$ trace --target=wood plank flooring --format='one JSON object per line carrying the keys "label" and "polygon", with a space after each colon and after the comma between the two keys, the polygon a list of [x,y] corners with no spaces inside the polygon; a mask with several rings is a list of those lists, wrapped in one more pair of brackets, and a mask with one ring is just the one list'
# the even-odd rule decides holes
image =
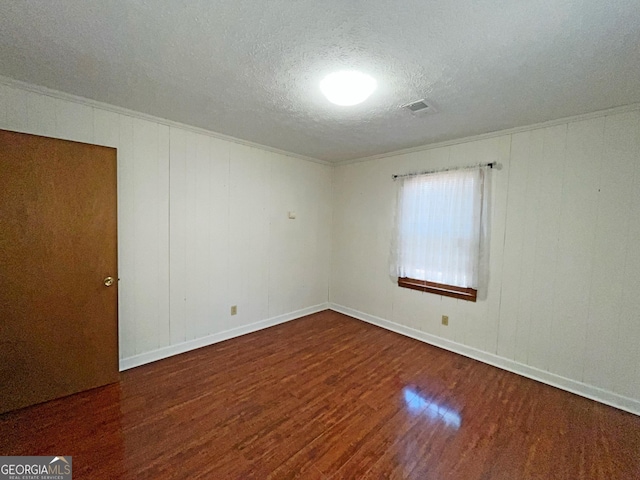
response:
{"label": "wood plank flooring", "polygon": [[328,311],[121,373],[122,382],[0,416],[0,455],[72,455],[75,480],[88,479],[444,479],[484,480],[495,479],[640,479],[640,417],[556,389],[332,312]]}

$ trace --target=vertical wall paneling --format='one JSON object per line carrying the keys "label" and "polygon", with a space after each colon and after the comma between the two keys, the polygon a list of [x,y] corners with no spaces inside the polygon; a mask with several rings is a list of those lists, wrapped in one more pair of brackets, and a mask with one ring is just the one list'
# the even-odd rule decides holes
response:
{"label": "vertical wall paneling", "polygon": [[630,135],[634,128],[630,115],[606,117],[604,129],[604,152],[610,152],[603,156],[600,177],[597,191],[595,243],[592,250],[591,290],[588,300],[584,372],[584,382],[598,384],[609,390],[613,387],[614,357],[608,353],[616,348],[623,284],[623,278],[625,259],[625,249],[616,247],[628,229],[627,215],[630,210],[634,187],[632,183],[634,170],[633,155],[634,136]]}
{"label": "vertical wall paneling", "polygon": [[531,296],[533,303],[525,313],[528,319],[527,364],[543,370],[548,370],[549,350],[552,346],[551,329],[554,318],[554,311],[553,307],[557,281],[556,273],[558,260],[558,233],[560,226],[560,207],[562,200],[562,188],[564,181],[564,167],[567,131],[566,124],[543,129],[543,148],[539,159],[533,159],[540,178],[535,202],[537,213],[537,226],[534,259],[535,263],[530,273],[532,277]]}
{"label": "vertical wall paneling", "polygon": [[[187,341],[205,342],[232,329],[325,304],[328,296],[331,167],[229,142],[204,133],[143,118],[131,113],[124,114],[47,94],[0,85],[0,128],[114,147],[118,149],[119,335],[120,356],[125,365],[135,365],[183,349]],[[300,210],[299,221],[270,225],[271,217],[282,217],[284,208]],[[238,304],[238,316],[230,316],[229,306]],[[272,168],[277,170],[277,184],[272,185]]]}
{"label": "vertical wall paneling", "polygon": [[[331,267],[332,263],[331,258],[332,253],[333,225],[332,221],[333,217],[333,206],[332,202],[334,190],[333,191],[334,168],[325,168],[321,165],[313,165],[311,172],[314,178],[313,182],[315,186],[317,194],[313,201],[317,209],[317,214],[315,226],[316,233],[315,243],[316,247],[315,252],[315,268],[318,268],[318,275],[314,276],[314,282],[313,294],[310,294],[309,303],[312,303],[312,298],[320,298],[323,294],[326,298],[328,304]],[[310,272],[305,272],[306,276]]]}
{"label": "vertical wall paneling", "polygon": [[[620,244],[625,252],[624,268],[623,272],[620,317],[618,324],[618,339],[615,358],[614,385],[615,391],[623,395],[636,399],[640,398],[640,321],[639,317],[640,307],[640,254],[640,199],[640,144],[640,113],[635,111],[628,137],[624,142],[628,146],[633,169],[632,192],[630,196],[631,201],[627,218],[626,235],[626,245]],[[618,249],[618,244],[610,246]]]}
{"label": "vertical wall paneling", "polygon": [[512,136],[511,147],[511,157],[508,181],[507,227],[504,238],[503,267],[502,275],[501,304],[499,317],[498,347],[497,352],[500,356],[512,359],[515,357],[515,340],[517,325],[518,298],[521,276],[520,262],[524,239],[525,219],[523,214],[526,208],[527,171],[530,160],[531,132],[524,132]]}
{"label": "vertical wall paneling", "polygon": [[582,380],[585,355],[586,321],[588,316],[588,301],[591,290],[591,276],[593,264],[593,250],[597,212],[599,179],[602,157],[604,117],[570,124],[567,134],[567,145],[559,237],[559,250],[557,275],[564,280],[556,285],[553,322],[551,326],[551,333],[557,342],[556,347],[549,351],[550,369],[565,377]]}
{"label": "vertical wall paneling", "polygon": [[5,86],[2,86],[3,115],[4,121],[3,128],[10,130],[21,132],[34,133],[29,131],[28,122],[28,104],[27,100],[28,92],[18,89]]}
{"label": "vertical wall paneling", "polygon": [[93,121],[95,133],[94,134],[94,139],[96,144],[117,148],[119,147],[119,114],[101,109],[94,109],[94,117]]}
{"label": "vertical wall paneling", "polygon": [[0,84],[0,128],[5,129],[9,129],[8,110],[9,99],[10,93],[10,87]]}
{"label": "vertical wall paneling", "polygon": [[207,294],[208,288],[209,250],[207,242],[210,224],[209,219],[210,204],[209,200],[210,182],[210,174],[208,154],[208,137],[198,134],[187,134],[186,190],[186,197],[187,201],[186,210],[186,261],[187,277],[186,286],[187,296],[186,307],[187,329],[187,341],[205,336],[209,333],[208,325],[209,317],[208,306],[209,298]]}
{"label": "vertical wall paneling", "polygon": [[56,135],[58,138],[87,143],[94,143],[93,116],[93,107],[88,106],[59,99],[55,99],[55,105],[56,109],[55,113],[56,119]]}
{"label": "vertical wall paneling", "polygon": [[[491,212],[490,229],[490,237],[489,280],[486,299],[480,301],[477,305],[483,309],[474,309],[467,305],[467,309],[474,312],[474,319],[482,321],[475,325],[476,331],[481,330],[478,336],[484,337],[484,346],[478,345],[477,348],[496,354],[498,337],[499,317],[501,302],[502,279],[504,263],[502,252],[504,246],[507,212],[508,181],[511,167],[510,153],[511,149],[511,136],[503,136],[486,143],[485,161],[498,161],[498,166],[490,171],[491,179],[491,201],[489,207]],[[471,146],[470,157],[474,158],[472,144]]]}
{"label": "vertical wall paneling", "polygon": [[230,261],[229,284],[231,305],[238,305],[238,314],[232,317],[228,317],[229,327],[235,327],[255,322],[262,318],[268,318],[268,290],[264,288],[268,283],[268,263],[265,262],[268,245],[269,223],[267,212],[270,171],[267,161],[267,153],[242,145],[230,145],[230,213],[229,224],[230,248],[229,257]]}
{"label": "vertical wall paneling", "polygon": [[201,205],[200,217],[202,222],[199,229],[203,232],[204,239],[200,243],[202,258],[205,259],[205,267],[203,273],[201,292],[203,299],[201,303],[201,311],[199,317],[201,322],[195,338],[203,337],[215,332],[214,323],[214,318],[212,314],[212,297],[210,293],[211,288],[210,279],[210,275],[212,267],[212,260],[210,247],[212,222],[212,160],[210,156],[210,137],[204,135],[201,144],[200,142],[198,152],[200,167],[202,173],[198,188],[199,196],[199,201]]}
{"label": "vertical wall paneling", "polygon": [[[627,253],[630,245],[638,252],[638,236],[631,245],[633,223],[637,224],[638,207],[634,202],[638,186],[636,173],[640,151],[639,121],[640,115],[637,111],[631,113],[605,117],[605,121],[603,166],[598,194],[598,218],[596,238],[593,254],[592,292],[590,296],[587,332],[585,371],[585,382],[602,385],[608,389],[616,389],[617,370],[624,372],[620,377],[634,377],[626,372],[633,368],[634,363],[616,365],[617,357],[608,353],[622,348],[620,354],[625,357],[628,352],[625,339],[619,337],[621,332],[635,331],[640,335],[640,329],[628,323],[629,317],[624,313],[624,307],[630,303],[638,306],[638,302],[624,297],[630,285],[625,275],[628,262],[634,259]],[[636,219],[629,219],[630,212],[636,212]],[[640,309],[636,309],[636,323]]]}
{"label": "vertical wall paneling", "polygon": [[166,138],[166,127],[140,119],[133,119],[133,148],[132,169],[134,188],[133,202],[125,207],[133,210],[133,214],[136,220],[133,229],[134,268],[133,287],[135,293],[136,331],[136,354],[158,349],[161,344],[160,337],[165,338],[168,325],[167,299],[168,240],[168,143],[162,139],[161,134]]}
{"label": "vertical wall paneling", "polygon": [[544,137],[544,130],[535,130],[512,135],[507,215],[508,228],[504,240],[504,262],[499,334],[498,341],[498,354],[521,362],[526,362],[529,333],[529,320],[531,309],[533,275],[531,274],[535,266],[535,256],[536,234],[538,226],[538,207],[537,203],[540,187],[540,171],[538,167],[538,159],[542,156]]}
{"label": "vertical wall paneling", "polygon": [[533,299],[532,290],[534,278],[533,273],[536,261],[535,257],[536,249],[538,225],[538,201],[540,188],[540,171],[537,164],[537,160],[542,157],[544,144],[544,129],[531,130],[529,139],[530,145],[526,168],[527,183],[524,192],[525,203],[523,211],[519,213],[524,219],[521,255],[519,263],[521,272],[517,295],[517,321],[514,341],[515,345],[514,360],[523,363],[527,363],[528,341]]}
{"label": "vertical wall paneling", "polygon": [[170,132],[170,186],[169,190],[170,202],[170,238],[169,242],[170,276],[170,336],[171,344],[177,344],[186,341],[186,302],[187,298],[186,283],[187,274],[186,255],[187,234],[186,223],[187,202],[186,197],[186,168],[187,160],[186,153],[187,131],[171,127]]}
{"label": "vertical wall paneling", "polygon": [[[373,321],[393,322],[401,329],[429,334],[435,343],[470,353],[524,373],[640,412],[640,295],[640,187],[640,111],[634,110],[625,113],[605,114],[544,128],[534,128],[513,134],[363,162],[337,166],[334,173],[332,264],[330,302]],[[380,180],[390,174],[486,161],[499,161],[501,168],[493,172],[491,247],[489,292],[486,299],[473,303],[398,288],[381,267],[387,256],[380,246],[380,239],[389,242],[392,225],[385,219],[389,206],[395,206],[393,192]],[[391,314],[387,314],[383,300],[391,297]],[[449,315],[449,326],[440,325],[440,315]]]}
{"label": "vertical wall paneling", "polygon": [[27,92],[27,107],[28,131],[43,136],[55,137],[57,133],[57,126],[56,117],[57,103],[55,99],[51,97],[30,92]]}
{"label": "vertical wall paneling", "polygon": [[185,296],[185,340],[192,340],[195,336],[195,330],[200,321],[196,316],[198,312],[198,304],[201,299],[201,294],[198,290],[198,280],[201,275],[201,268],[192,271],[193,265],[201,266],[205,263],[204,259],[199,263],[197,247],[198,240],[201,234],[197,224],[198,214],[196,203],[198,193],[196,189],[199,174],[198,167],[198,142],[199,134],[187,132],[185,144],[185,188],[184,192],[185,202],[184,208],[185,248],[185,284],[184,288]]}
{"label": "vertical wall paneling", "polygon": [[135,204],[134,140],[134,118],[120,114],[119,119],[118,172],[118,245],[119,281],[119,330],[120,358],[126,358],[136,354],[136,332],[135,321],[136,317],[135,276],[135,227],[136,221],[134,205]]}
{"label": "vertical wall paneling", "polygon": [[[393,164],[389,162],[376,163],[366,162],[360,167],[353,165],[346,165],[343,176],[335,176],[337,186],[334,201],[334,226],[353,240],[343,249],[334,250],[332,257],[332,275],[336,285],[336,295],[344,295],[346,301],[361,308],[368,308],[378,316],[393,316],[393,291],[387,287],[392,281],[389,275],[389,245],[393,220],[392,212],[395,204],[387,200],[396,187],[390,178],[393,171]],[[371,188],[376,191],[377,195],[370,195]],[[374,290],[378,295],[370,295]],[[360,247],[366,245],[366,250]]]}
{"label": "vertical wall paneling", "polygon": [[136,219],[134,230],[134,290],[136,294],[136,354],[158,348],[157,331],[155,321],[159,315],[157,298],[159,284],[158,245],[159,227],[155,213],[158,198],[157,169],[154,168],[158,158],[158,125],[134,118],[133,123],[133,181],[135,185],[133,208],[133,214]]}
{"label": "vertical wall paneling", "polygon": [[[640,295],[640,188],[640,114],[637,110],[413,153],[332,168],[217,139],[190,130],[26,90],[0,84],[0,128],[111,146],[118,148],[119,292],[120,358],[127,360],[167,346],[173,346],[325,302],[328,290],[334,303],[507,359],[635,401],[640,402]],[[472,161],[498,160],[502,169],[492,172],[492,235],[488,298],[473,304],[398,288],[387,273],[395,199],[390,174]],[[440,325],[441,314],[450,314],[450,327]],[[229,316],[229,306],[238,304],[238,316]],[[289,209],[298,213],[296,221],[285,218]]]}
{"label": "vertical wall paneling", "polygon": [[[288,181],[287,176],[292,175],[297,179],[301,179],[293,159],[280,159],[273,155],[269,155],[271,182],[269,220],[269,253],[270,263],[268,269],[269,280],[268,305],[270,316],[282,314],[289,298],[296,301],[298,285],[292,285],[284,270],[279,268],[275,264],[276,259],[283,258],[291,268],[296,269],[306,267],[300,264],[299,251],[304,248],[305,239],[300,236],[302,229],[299,228],[301,223],[309,220],[310,211],[301,211],[298,192],[298,188],[305,188],[304,184]],[[288,218],[288,211],[297,212],[297,218],[293,220]],[[310,282],[303,275],[302,282]],[[283,235],[276,235],[275,232],[281,232]]]}
{"label": "vertical wall paneling", "polygon": [[[313,268],[318,268],[320,259],[326,257],[328,239],[325,230],[318,228],[329,221],[327,215],[331,207],[322,201],[326,193],[322,189],[330,180],[325,170],[319,165],[273,154],[267,154],[270,168],[269,219],[268,273],[269,277],[269,318],[284,314],[291,305],[298,309],[302,308],[323,291],[327,291],[326,275],[328,275],[326,264],[321,267],[320,275],[313,274]],[[288,219],[288,212],[296,213],[296,219]]]}
{"label": "vertical wall paneling", "polygon": [[156,168],[158,185],[155,212],[156,219],[158,226],[158,235],[157,240],[158,244],[156,261],[158,265],[158,289],[157,294],[158,314],[156,326],[157,332],[157,344],[158,348],[167,346],[171,344],[170,333],[170,268],[169,251],[170,221],[169,217],[170,213],[170,127],[158,123],[158,137],[157,164]]}
{"label": "vertical wall paneling", "polygon": [[208,245],[210,262],[207,274],[208,281],[206,294],[210,300],[210,317],[212,321],[209,330],[209,334],[225,329],[227,321],[230,317],[229,280],[229,143],[213,138],[209,138],[210,185],[210,203],[208,239]]}

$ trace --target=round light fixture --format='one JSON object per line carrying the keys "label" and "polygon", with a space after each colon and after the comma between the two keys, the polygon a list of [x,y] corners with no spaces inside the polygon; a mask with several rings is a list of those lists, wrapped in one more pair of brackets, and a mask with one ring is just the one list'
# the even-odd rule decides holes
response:
{"label": "round light fixture", "polygon": [[320,89],[330,102],[342,106],[351,106],[364,102],[373,92],[377,86],[376,80],[370,76],[357,71],[339,71],[327,75],[320,83]]}

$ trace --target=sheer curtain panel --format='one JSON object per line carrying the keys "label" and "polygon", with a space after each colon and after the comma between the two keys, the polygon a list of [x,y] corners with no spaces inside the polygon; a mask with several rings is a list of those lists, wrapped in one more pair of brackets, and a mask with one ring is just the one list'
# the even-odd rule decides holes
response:
{"label": "sheer curtain panel", "polygon": [[446,171],[423,175],[410,176],[399,179],[399,185],[394,244],[392,250],[393,265],[391,274],[399,278],[422,281],[425,285],[440,284],[445,287],[479,290],[486,279],[486,267],[488,260],[488,167]]}

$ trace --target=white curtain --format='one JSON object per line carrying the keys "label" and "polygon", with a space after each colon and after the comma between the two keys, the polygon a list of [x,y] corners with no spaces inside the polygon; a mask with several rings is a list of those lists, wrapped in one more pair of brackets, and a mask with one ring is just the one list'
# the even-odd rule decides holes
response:
{"label": "white curtain", "polygon": [[403,277],[477,289],[481,293],[486,285],[488,271],[489,199],[489,175],[486,167],[469,169],[455,170],[423,175],[412,176],[399,179],[398,201],[396,215],[391,274],[396,277]]}

